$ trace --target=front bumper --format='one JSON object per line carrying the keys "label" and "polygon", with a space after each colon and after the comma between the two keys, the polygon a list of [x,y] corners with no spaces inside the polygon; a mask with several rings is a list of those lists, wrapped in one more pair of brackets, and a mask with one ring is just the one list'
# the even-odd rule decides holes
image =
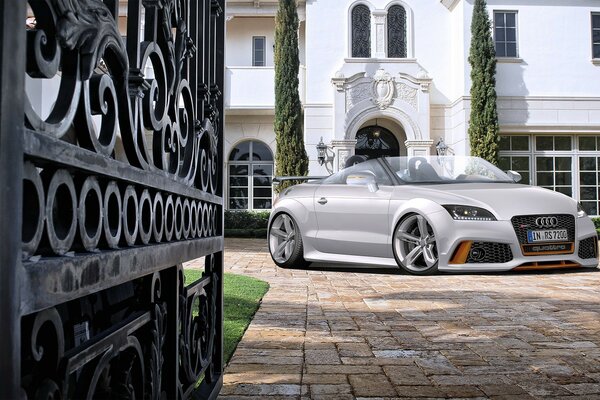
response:
{"label": "front bumper", "polygon": [[[575,218],[575,240],[572,253],[564,254],[524,255],[511,221],[455,221],[445,210],[426,215],[435,233],[439,259],[438,270],[443,271],[483,272],[488,271],[508,271],[520,267],[524,268],[528,266],[534,267],[537,263],[540,267],[555,265],[559,266],[564,264],[565,267],[576,265],[593,268],[598,266],[598,258],[579,258],[579,247],[581,240],[592,237],[596,237],[596,232],[594,226],[588,218]],[[512,253],[512,260],[501,263],[477,263],[469,262],[460,264],[456,263],[457,258],[453,257],[459,246],[466,241],[499,243],[508,245]]]}

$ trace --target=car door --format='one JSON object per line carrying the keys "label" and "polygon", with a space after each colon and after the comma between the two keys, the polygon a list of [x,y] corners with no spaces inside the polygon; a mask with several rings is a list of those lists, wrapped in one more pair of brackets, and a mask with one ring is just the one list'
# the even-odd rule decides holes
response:
{"label": "car door", "polygon": [[343,183],[337,184],[323,184],[315,191],[314,206],[318,229],[315,242],[315,248],[320,251],[326,253],[378,257],[391,257],[389,206],[393,188],[389,182],[381,182],[389,184],[378,184],[378,189],[374,191],[367,186],[354,186]]}

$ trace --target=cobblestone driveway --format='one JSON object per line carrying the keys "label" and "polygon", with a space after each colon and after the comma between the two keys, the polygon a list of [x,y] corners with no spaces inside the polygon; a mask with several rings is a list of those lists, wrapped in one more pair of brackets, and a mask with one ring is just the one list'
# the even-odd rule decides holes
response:
{"label": "cobblestone driveway", "polygon": [[270,282],[271,288],[226,370],[221,398],[280,398],[345,399],[365,397],[394,398],[483,398],[506,399],[555,398],[566,399],[600,399],[600,271],[587,272],[468,275],[441,275],[429,277],[416,277],[398,274],[393,271],[361,272],[283,270],[275,267],[268,254],[265,240],[227,239],[225,264],[228,272],[254,276]]}

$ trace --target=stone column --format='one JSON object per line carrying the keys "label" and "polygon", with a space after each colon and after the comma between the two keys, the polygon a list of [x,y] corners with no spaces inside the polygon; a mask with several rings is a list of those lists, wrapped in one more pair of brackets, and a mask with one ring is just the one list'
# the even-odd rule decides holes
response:
{"label": "stone column", "polygon": [[433,144],[433,140],[406,140],[405,145],[407,149],[407,157],[418,156],[427,156],[431,155],[431,147]]}
{"label": "stone column", "polygon": [[373,49],[372,57],[377,58],[386,58],[386,22],[387,10],[373,10],[372,13],[372,27],[373,25],[372,34],[372,51]]}
{"label": "stone column", "polygon": [[334,172],[337,172],[345,167],[346,160],[350,157],[355,154],[356,139],[341,139],[331,141],[331,146],[334,152],[335,156],[333,164],[334,164]]}

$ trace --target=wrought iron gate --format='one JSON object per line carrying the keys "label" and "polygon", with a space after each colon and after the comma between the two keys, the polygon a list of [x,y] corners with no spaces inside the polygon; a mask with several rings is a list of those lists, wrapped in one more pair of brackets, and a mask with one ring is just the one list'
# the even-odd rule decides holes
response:
{"label": "wrought iron gate", "polygon": [[[17,0],[0,2],[0,320],[4,326],[0,338],[0,398],[162,398],[215,397],[222,383],[222,278],[223,274],[222,191],[224,0]],[[184,281],[182,262],[204,257],[203,278],[193,283]]]}

